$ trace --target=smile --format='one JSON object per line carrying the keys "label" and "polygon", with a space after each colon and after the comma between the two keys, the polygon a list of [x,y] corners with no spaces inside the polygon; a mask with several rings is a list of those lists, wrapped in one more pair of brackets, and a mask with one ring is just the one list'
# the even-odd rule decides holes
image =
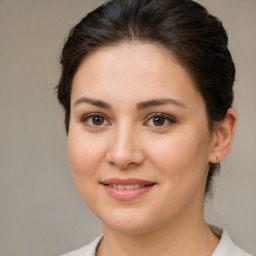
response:
{"label": "smile", "polygon": [[109,196],[110,195],[113,198],[120,200],[131,200],[141,196],[149,191],[157,184],[153,182],[136,179],[120,179],[114,178],[112,179],[104,180],[104,181],[100,183],[104,186],[105,190]]}
{"label": "smile", "polygon": [[122,184],[108,184],[109,186],[119,190],[130,190],[142,188],[146,186],[147,185],[133,184],[124,185]]}

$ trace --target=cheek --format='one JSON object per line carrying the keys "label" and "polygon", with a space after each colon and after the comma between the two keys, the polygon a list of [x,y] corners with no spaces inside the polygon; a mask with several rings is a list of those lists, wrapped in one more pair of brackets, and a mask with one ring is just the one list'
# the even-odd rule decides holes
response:
{"label": "cheek", "polygon": [[99,165],[104,154],[102,145],[105,143],[99,143],[99,141],[95,139],[94,140],[94,136],[85,136],[85,134],[74,131],[71,130],[69,134],[68,140],[69,158],[71,163],[72,169],[75,175],[89,176],[89,175],[93,174],[98,165]]}
{"label": "cheek", "polygon": [[208,161],[210,145],[209,136],[208,131],[203,130],[200,132],[193,131],[192,129],[184,129],[184,132],[177,133],[170,136],[162,140],[158,140],[155,147],[151,149],[151,154],[154,164],[160,169],[164,171],[168,176],[170,175],[175,176],[179,179],[195,175],[196,174],[203,175],[208,165]]}
{"label": "cheek", "polygon": [[70,129],[68,140],[69,158],[71,163],[74,180],[76,184],[78,190],[81,196],[86,204],[90,205],[94,203],[98,196],[95,192],[95,187],[98,183],[98,176],[97,169],[99,169],[104,154],[102,153],[103,149],[101,143],[97,143],[97,140],[93,139],[93,136],[86,136],[83,132]]}
{"label": "cheek", "polygon": [[168,211],[173,213],[187,206],[189,207],[196,197],[198,203],[201,203],[204,194],[205,184],[207,176],[208,164],[207,154],[208,146],[207,142],[203,138],[199,139],[192,136],[180,136],[176,136],[159,142],[157,146],[151,154],[154,164],[160,175],[160,182],[163,186],[162,194],[159,198],[164,198],[168,201],[172,202],[172,206],[168,207]]}

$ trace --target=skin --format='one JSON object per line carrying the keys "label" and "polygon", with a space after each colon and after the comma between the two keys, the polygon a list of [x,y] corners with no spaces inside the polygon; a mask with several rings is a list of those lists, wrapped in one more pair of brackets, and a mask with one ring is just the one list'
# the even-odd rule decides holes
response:
{"label": "skin", "polygon": [[[223,160],[229,152],[236,122],[236,113],[230,108],[226,117],[213,132],[209,131],[206,110],[204,101],[186,70],[180,65],[170,51],[158,45],[141,43],[133,43],[101,48],[90,54],[80,65],[76,73],[72,84],[70,125],[68,137],[69,155],[76,184],[83,199],[90,208],[102,221],[104,232],[104,238],[96,255],[211,255],[218,243],[218,239],[210,230],[203,217],[204,194],[209,162],[216,163],[216,156]],[[112,178],[124,179],[133,178],[154,182],[154,186],[147,192],[131,200],[121,200],[114,198],[107,193],[102,181]],[[163,100],[155,104],[158,99]]]}

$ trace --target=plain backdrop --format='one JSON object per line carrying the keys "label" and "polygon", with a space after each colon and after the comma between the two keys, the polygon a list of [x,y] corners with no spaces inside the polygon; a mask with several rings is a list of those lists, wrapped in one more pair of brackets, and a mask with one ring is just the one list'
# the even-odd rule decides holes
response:
{"label": "plain backdrop", "polygon": [[[0,252],[0,256],[55,256],[79,247],[87,243],[101,233],[100,223],[85,205],[75,188],[68,159],[66,138],[63,121],[63,113],[56,99],[55,87],[60,74],[59,57],[64,40],[70,28],[86,14],[105,1],[101,0],[0,0],[0,120],[1,124],[0,133]],[[256,173],[255,169],[256,149],[256,8],[256,0],[200,0],[201,3],[222,20],[229,34],[231,51],[237,68],[237,77],[235,85],[235,107],[239,116],[237,131],[230,156],[223,163],[221,173],[215,182],[215,198],[206,204],[205,209],[206,218],[209,222],[226,228],[235,242],[249,252],[256,255]]]}

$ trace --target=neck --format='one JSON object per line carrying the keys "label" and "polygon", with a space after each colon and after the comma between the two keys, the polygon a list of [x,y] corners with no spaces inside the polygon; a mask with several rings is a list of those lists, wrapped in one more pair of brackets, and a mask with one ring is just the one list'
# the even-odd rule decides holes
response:
{"label": "neck", "polygon": [[97,256],[115,256],[119,255],[126,256],[133,256],[146,255],[150,256],[156,255],[160,256],[165,255],[185,256],[186,255],[211,255],[218,244],[219,240],[211,231],[202,218],[200,221],[190,221],[187,223],[183,222],[181,226],[179,222],[171,223],[173,224],[150,232],[145,232],[141,234],[129,234],[116,231],[103,224],[104,234],[104,238],[98,250]]}

